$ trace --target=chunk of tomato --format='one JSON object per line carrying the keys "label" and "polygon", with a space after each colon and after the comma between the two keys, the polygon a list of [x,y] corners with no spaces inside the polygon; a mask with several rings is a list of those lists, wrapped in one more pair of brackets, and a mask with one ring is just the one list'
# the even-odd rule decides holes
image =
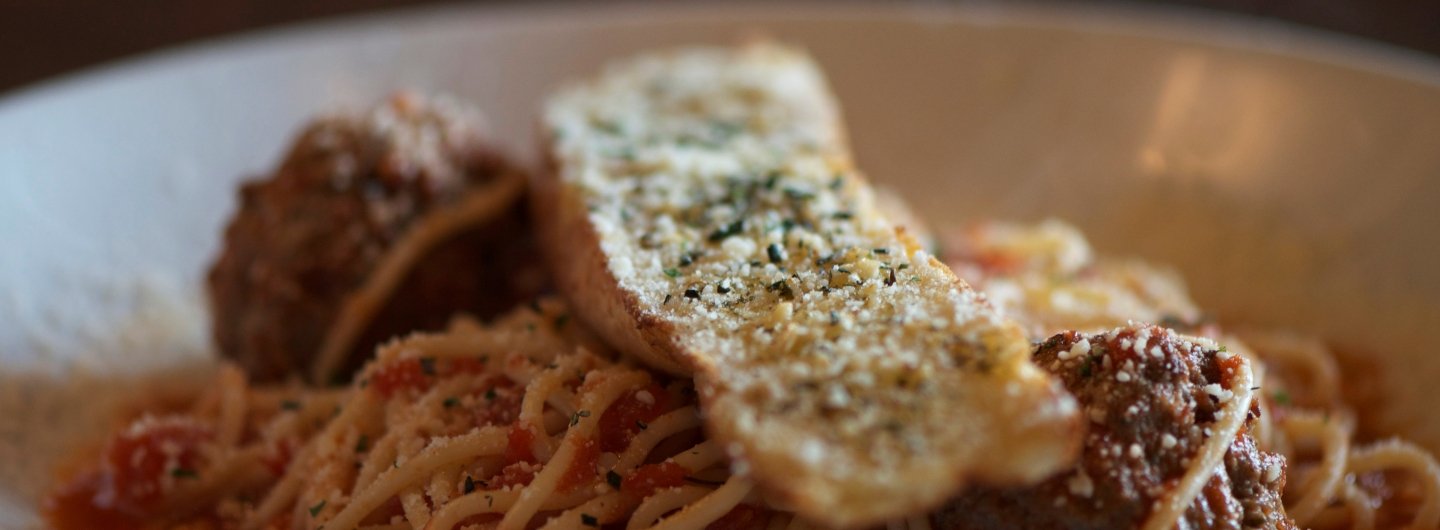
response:
{"label": "chunk of tomato", "polygon": [[603,452],[620,452],[624,450],[643,425],[654,420],[672,408],[670,396],[660,385],[653,383],[647,387],[628,393],[618,399],[602,414],[598,425],[600,433],[600,447]]}
{"label": "chunk of tomato", "polygon": [[651,496],[658,490],[680,487],[685,484],[686,471],[682,466],[670,461],[641,466],[630,472],[623,480],[621,488],[622,492],[642,499]]}
{"label": "chunk of tomato", "polygon": [[140,512],[152,508],[163,498],[168,486],[184,480],[193,480],[198,476],[204,463],[202,446],[212,440],[214,435],[211,429],[195,421],[182,418],[143,419],[116,435],[107,445],[104,469],[108,477],[115,505],[123,509]]}

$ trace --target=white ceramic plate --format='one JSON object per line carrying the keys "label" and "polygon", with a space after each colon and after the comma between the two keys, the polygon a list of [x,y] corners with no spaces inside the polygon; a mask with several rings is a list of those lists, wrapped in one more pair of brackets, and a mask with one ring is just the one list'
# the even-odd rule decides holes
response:
{"label": "white ceramic plate", "polygon": [[1319,334],[1352,352],[1378,357],[1389,407],[1370,413],[1392,428],[1440,448],[1440,419],[1426,410],[1440,363],[1428,338],[1440,325],[1440,66],[1422,57],[1288,28],[1181,13],[913,5],[906,7],[762,7],[452,8],[349,19],[195,46],[77,75],[0,99],[0,325],[0,528],[34,524],[32,506],[56,458],[104,420],[122,398],[204,366],[209,354],[200,281],[241,177],[267,171],[300,123],[316,112],[366,105],[399,86],[449,92],[472,100],[489,114],[497,138],[528,156],[536,102],[559,80],[586,74],[604,59],[649,47],[686,43],[723,43],[757,31],[809,47],[828,71],[845,108],[861,164],[876,180],[897,187],[938,224],[991,216],[1023,219],[1056,216],[1077,222],[1104,251],[1145,256],[1182,268],[1200,301],[1226,321],[1285,326]]}

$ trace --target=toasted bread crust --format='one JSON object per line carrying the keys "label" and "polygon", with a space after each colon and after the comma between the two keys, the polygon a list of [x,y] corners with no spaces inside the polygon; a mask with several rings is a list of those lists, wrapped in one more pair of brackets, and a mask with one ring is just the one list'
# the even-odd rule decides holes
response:
{"label": "toasted bread crust", "polygon": [[[812,62],[790,49],[764,45],[736,50],[695,50],[644,57],[552,98],[544,128],[549,167],[535,187],[536,220],[559,286],[580,317],[620,350],[662,370],[695,375],[710,436],[726,446],[736,474],[753,476],[768,492],[792,505],[801,516],[829,526],[862,526],[919,514],[936,506],[972,480],[1006,485],[1037,481],[1072,462],[1082,433],[1075,404],[1054,380],[1028,362],[1030,346],[1018,326],[999,318],[983,298],[878,211],[871,188],[852,165],[832,100]],[[641,113],[627,126],[596,116],[617,109]]]}
{"label": "toasted bread crust", "polygon": [[[617,280],[609,271],[597,236],[586,215],[583,201],[556,179],[557,162],[549,156],[544,174],[532,188],[531,203],[537,218],[536,227],[548,268],[557,288],[575,308],[579,318],[613,347],[657,369],[676,375],[688,375],[694,372],[693,356],[685,355],[672,338],[675,332],[673,325],[640,309],[633,293],[620,288]],[[551,139],[542,139],[543,144],[549,144]]]}

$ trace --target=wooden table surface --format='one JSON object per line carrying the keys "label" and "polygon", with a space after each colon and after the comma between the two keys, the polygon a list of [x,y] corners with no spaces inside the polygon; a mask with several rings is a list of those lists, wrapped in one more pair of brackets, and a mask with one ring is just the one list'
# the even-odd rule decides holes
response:
{"label": "wooden table surface", "polygon": [[[0,77],[0,92],[94,64],[203,38],[329,16],[442,2],[434,0],[0,0]],[[1440,57],[1440,0],[1164,0],[1159,3],[1226,12],[1292,22],[1391,43]],[[1097,0],[1069,0],[1065,3],[1100,4]]]}

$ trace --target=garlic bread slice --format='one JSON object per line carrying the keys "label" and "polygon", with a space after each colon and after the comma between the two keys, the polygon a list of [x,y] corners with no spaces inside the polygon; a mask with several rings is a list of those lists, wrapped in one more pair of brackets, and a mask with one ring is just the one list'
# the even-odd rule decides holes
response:
{"label": "garlic bread slice", "polygon": [[537,182],[535,213],[548,260],[578,315],[617,348],[657,368],[696,377],[708,432],[728,448],[734,472],[752,475],[767,493],[814,522],[834,526],[860,526],[918,514],[939,504],[971,480],[1003,485],[1036,481],[1072,463],[1081,431],[1074,400],[1029,360],[1031,346],[1017,326],[1001,318],[979,295],[878,211],[871,187],[851,163],[836,105],[817,66],[803,53],[771,43],[736,48],[695,48],[642,56],[612,65],[597,77],[562,90],[550,99],[543,115],[544,151],[551,164]]}

